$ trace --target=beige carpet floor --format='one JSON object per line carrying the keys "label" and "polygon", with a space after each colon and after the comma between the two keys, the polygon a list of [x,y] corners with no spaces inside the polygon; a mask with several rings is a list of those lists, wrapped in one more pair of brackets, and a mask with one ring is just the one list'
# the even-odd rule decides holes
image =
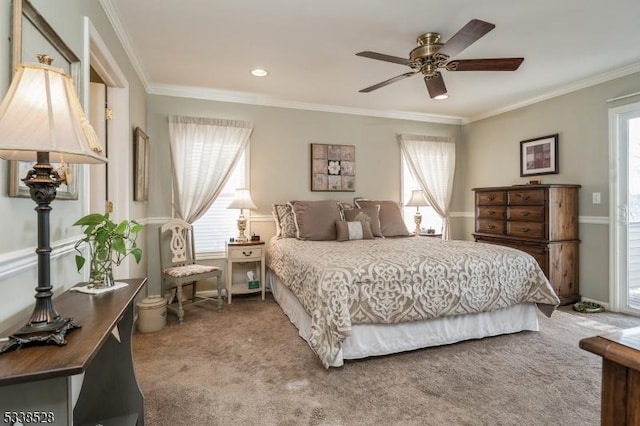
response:
{"label": "beige carpet floor", "polygon": [[611,313],[579,314],[565,308],[555,312],[551,318],[540,316],[540,331],[501,336],[357,361],[349,361],[341,368],[326,370],[269,295],[265,302],[255,297],[237,298],[220,313],[213,304],[190,307],[187,311],[184,325],[178,325],[175,316],[169,315],[167,327],[160,332],[134,335],[133,348],[136,372],[145,397],[146,424],[153,426],[172,425],[496,425],[599,425],[601,358],[578,348],[580,339],[618,328],[640,326],[640,319]]}

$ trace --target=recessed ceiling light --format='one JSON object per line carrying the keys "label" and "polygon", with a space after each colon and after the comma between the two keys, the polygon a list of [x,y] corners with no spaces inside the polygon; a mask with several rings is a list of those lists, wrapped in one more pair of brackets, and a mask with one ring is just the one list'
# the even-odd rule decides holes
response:
{"label": "recessed ceiling light", "polygon": [[259,77],[263,77],[268,75],[269,74],[268,71],[267,71],[263,69],[257,68],[250,71],[253,76]]}
{"label": "recessed ceiling light", "polygon": [[435,96],[434,99],[437,100],[443,100],[448,98],[448,94],[440,94],[442,95]]}

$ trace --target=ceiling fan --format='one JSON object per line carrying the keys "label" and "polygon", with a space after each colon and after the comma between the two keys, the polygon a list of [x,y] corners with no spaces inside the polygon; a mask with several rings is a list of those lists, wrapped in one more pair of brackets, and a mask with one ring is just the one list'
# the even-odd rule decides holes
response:
{"label": "ceiling fan", "polygon": [[357,56],[405,65],[409,66],[413,70],[363,89],[358,92],[367,93],[414,75],[420,73],[424,74],[424,80],[431,98],[442,99],[447,97],[447,90],[440,70],[444,69],[448,71],[516,71],[525,58],[462,59],[449,61],[449,59],[461,52],[493,29],[496,25],[476,19],[473,19],[462,28],[450,39],[444,44],[439,42],[440,34],[431,32],[423,34],[417,38],[418,46],[411,51],[408,59],[369,51],[357,52]]}

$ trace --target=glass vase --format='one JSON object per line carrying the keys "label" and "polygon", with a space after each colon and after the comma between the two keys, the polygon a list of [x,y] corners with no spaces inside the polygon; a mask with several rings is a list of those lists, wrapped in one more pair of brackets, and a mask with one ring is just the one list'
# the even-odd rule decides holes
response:
{"label": "glass vase", "polygon": [[104,288],[111,287],[114,285],[113,272],[112,274],[113,261],[110,256],[100,256],[99,251],[93,250],[90,262],[90,274],[88,288]]}

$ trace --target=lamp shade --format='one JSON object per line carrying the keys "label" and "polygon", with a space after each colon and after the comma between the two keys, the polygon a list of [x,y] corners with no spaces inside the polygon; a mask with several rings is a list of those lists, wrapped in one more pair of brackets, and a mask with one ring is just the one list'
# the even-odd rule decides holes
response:
{"label": "lamp shade", "polygon": [[428,206],[429,204],[426,199],[423,192],[420,190],[413,190],[409,201],[404,205],[408,207],[413,207]]}
{"label": "lamp shade", "polygon": [[44,64],[20,64],[17,69],[6,96],[0,105],[0,158],[9,160],[36,161],[36,152],[49,152],[50,162],[85,163],[103,163],[107,161],[97,136],[84,114],[70,77],[60,69]]}
{"label": "lamp shade", "polygon": [[252,202],[251,195],[249,189],[245,188],[240,188],[236,190],[234,198],[228,207],[230,209],[255,209],[257,208],[253,201]]}

